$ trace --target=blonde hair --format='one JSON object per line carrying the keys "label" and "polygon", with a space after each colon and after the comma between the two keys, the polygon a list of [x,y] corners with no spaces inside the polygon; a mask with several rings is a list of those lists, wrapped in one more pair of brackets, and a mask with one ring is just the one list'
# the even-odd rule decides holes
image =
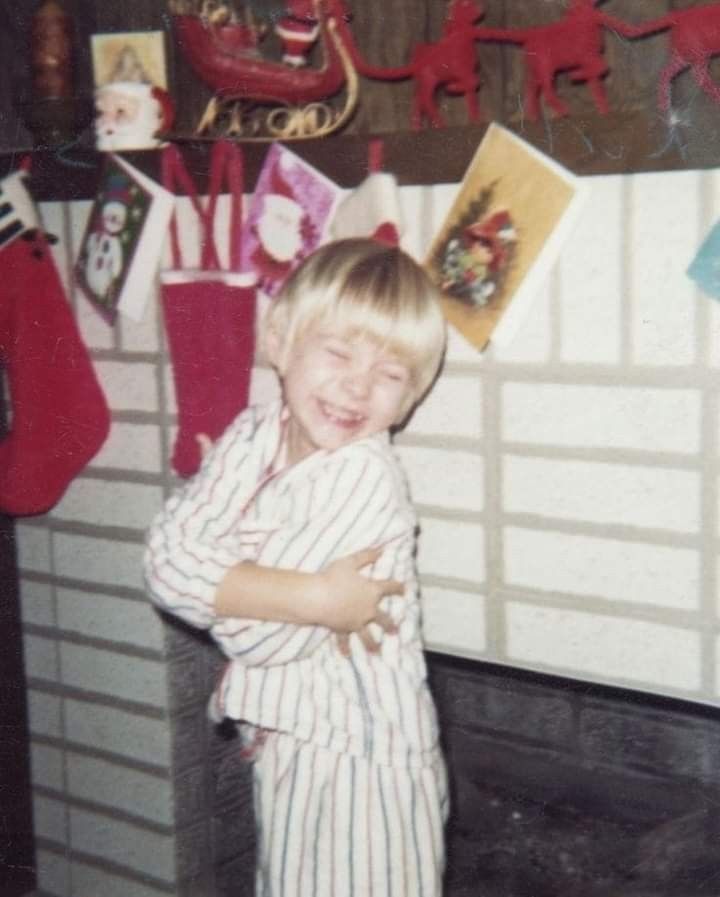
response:
{"label": "blonde hair", "polygon": [[310,326],[322,323],[340,327],[348,335],[370,338],[397,356],[409,367],[411,374],[410,394],[402,410],[401,421],[428,390],[437,375],[445,350],[446,330],[437,288],[423,269],[403,250],[369,239],[354,238],[339,240],[325,245],[308,257],[291,275],[267,312],[262,335],[272,332],[281,345],[278,368],[282,376],[286,361],[297,339],[301,338]]}

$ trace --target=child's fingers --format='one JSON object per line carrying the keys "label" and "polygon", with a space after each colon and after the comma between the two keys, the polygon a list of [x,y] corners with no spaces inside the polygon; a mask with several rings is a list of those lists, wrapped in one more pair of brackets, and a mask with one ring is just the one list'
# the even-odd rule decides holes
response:
{"label": "child's fingers", "polygon": [[349,633],[338,633],[336,636],[336,642],[338,649],[343,656],[347,657],[351,656],[350,655]]}
{"label": "child's fingers", "polygon": [[207,455],[212,447],[213,443],[210,437],[207,434],[201,433],[196,435],[196,440],[200,450],[201,456],[204,459]]}
{"label": "child's fingers", "polygon": [[355,633],[360,640],[366,650],[370,653],[378,653],[380,649],[380,645],[372,636],[368,627],[367,626]]}
{"label": "child's fingers", "polygon": [[385,633],[392,634],[397,633],[397,625],[391,616],[384,611],[378,609],[373,621],[373,622],[380,626]]}
{"label": "child's fingers", "polygon": [[396,580],[389,579],[387,580],[378,580],[377,583],[380,593],[382,597],[396,595],[403,595],[405,588],[404,584]]}
{"label": "child's fingers", "polygon": [[356,552],[352,556],[354,563],[356,569],[361,569],[375,562],[379,557],[381,553],[381,548],[371,548]]}

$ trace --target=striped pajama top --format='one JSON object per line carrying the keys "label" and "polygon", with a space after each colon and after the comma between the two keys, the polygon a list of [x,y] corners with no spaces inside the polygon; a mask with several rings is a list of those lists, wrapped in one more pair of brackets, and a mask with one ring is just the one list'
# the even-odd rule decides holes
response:
{"label": "striped pajama top", "polygon": [[[408,498],[405,480],[386,433],[360,440],[334,451],[319,450],[288,469],[274,469],[282,447],[285,411],[279,403],[245,410],[221,437],[194,478],[171,497],[150,528],[144,566],[151,598],[160,607],[198,628],[208,629],[229,660],[211,701],[214,716],[230,718],[293,735],[297,739],[383,765],[413,767],[429,766],[438,759],[438,732],[435,710],[427,685],[420,629],[420,612],[414,560],[416,518]],[[326,628],[218,616],[214,609],[215,592],[227,569],[241,561],[316,573],[336,559],[376,545],[384,549],[368,574],[377,578],[393,578],[405,584],[404,596],[383,599],[384,606],[398,624],[398,634],[382,634],[381,652],[371,655],[352,637],[350,659],[339,653],[334,633]]]}

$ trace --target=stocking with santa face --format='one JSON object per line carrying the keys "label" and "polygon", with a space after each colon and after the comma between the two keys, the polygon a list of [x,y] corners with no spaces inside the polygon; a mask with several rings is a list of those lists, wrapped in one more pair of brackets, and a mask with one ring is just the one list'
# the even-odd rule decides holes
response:
{"label": "stocking with santa face", "polygon": [[11,515],[32,515],[47,512],[60,498],[71,481],[98,451],[108,434],[110,414],[65,295],[46,238],[42,232],[21,175],[16,173],[0,181],[0,362],[7,378],[11,412],[10,432],[0,443],[0,510]]}
{"label": "stocking with santa face", "polygon": [[[201,457],[197,436],[203,433],[215,440],[247,403],[255,343],[255,274],[243,272],[240,259],[243,176],[241,154],[235,145],[220,140],[214,146],[211,155],[209,195],[207,205],[203,207],[177,148],[171,145],[163,150],[163,181],[169,189],[177,182],[190,198],[200,223],[202,249],[200,269],[183,267],[176,221],[171,225],[171,248],[174,267],[161,273],[162,297],[166,334],[173,367],[179,427],[172,460],[173,467],[180,476],[188,477],[199,469]],[[218,196],[223,178],[227,181],[231,203],[229,235],[229,269],[222,269],[214,239],[214,228]]]}

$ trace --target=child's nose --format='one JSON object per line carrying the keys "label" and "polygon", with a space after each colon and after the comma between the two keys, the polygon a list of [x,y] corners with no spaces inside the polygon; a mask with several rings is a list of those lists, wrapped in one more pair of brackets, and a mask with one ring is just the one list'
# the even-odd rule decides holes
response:
{"label": "child's nose", "polygon": [[357,398],[365,398],[370,394],[372,376],[370,371],[360,368],[349,370],[345,379],[345,386],[350,395]]}

